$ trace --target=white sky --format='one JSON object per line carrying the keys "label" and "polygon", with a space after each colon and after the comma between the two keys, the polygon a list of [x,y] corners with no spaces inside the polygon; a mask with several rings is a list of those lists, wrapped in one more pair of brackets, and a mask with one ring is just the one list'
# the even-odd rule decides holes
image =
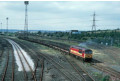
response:
{"label": "white sky", "polygon": [[[30,1],[28,7],[28,13],[29,29],[32,30],[73,30],[71,29],[80,30],[91,30],[92,22],[92,16],[94,11],[95,11],[97,15],[96,18],[98,21],[96,21],[97,29],[113,29],[120,28],[120,1],[101,1],[103,2],[97,1],[74,1],[76,2],[72,1],[52,1],[48,2],[40,1]],[[6,17],[9,17],[9,29],[16,29],[23,30],[24,28],[24,18],[25,10],[24,12],[25,6],[23,1],[0,1],[0,22],[4,23],[3,24],[3,28],[6,29]]]}

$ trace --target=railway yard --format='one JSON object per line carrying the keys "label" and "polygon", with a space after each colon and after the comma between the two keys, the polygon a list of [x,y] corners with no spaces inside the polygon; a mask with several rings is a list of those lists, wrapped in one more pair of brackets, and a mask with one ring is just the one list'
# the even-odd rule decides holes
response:
{"label": "railway yard", "polygon": [[[99,44],[99,46],[93,43],[80,43],[82,44],[80,45],[84,44],[84,46],[86,46],[92,49],[94,53],[93,58],[94,59],[90,62],[85,62],[80,59],[81,58],[76,58],[75,56],[71,55],[69,55],[69,50],[68,52],[69,46],[64,43],[60,43],[52,41],[40,39],[30,39],[32,38],[27,39],[19,38],[21,39],[16,38],[4,37],[0,37],[0,80],[3,81],[120,81],[120,56],[118,53],[120,52],[119,48],[113,47],[109,47],[101,45],[101,47]],[[114,54],[114,55],[112,54],[113,52]]]}
{"label": "railway yard", "polygon": [[[120,1],[118,2],[111,1],[107,2],[96,0],[92,2],[91,0],[83,2],[83,0],[71,1],[67,0],[59,1],[43,1],[45,0],[37,1],[32,1],[28,0],[23,2],[24,1],[18,1],[0,1],[0,11],[1,9],[0,18],[0,81],[120,81],[120,28],[119,24],[120,18],[119,12],[120,8]],[[101,22],[96,22],[99,21]]]}
{"label": "railway yard", "polygon": [[0,9],[1,13],[0,14],[0,81],[120,81],[120,23],[119,25],[120,17],[120,0],[115,1],[87,0],[77,0],[73,1],[67,0],[58,1],[58,0],[53,1],[43,0],[33,1],[29,0],[25,1],[8,1],[0,1]]}

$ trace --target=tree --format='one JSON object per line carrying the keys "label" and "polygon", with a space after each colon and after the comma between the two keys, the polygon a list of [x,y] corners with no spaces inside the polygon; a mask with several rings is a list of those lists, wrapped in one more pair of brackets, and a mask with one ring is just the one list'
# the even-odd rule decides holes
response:
{"label": "tree", "polygon": [[38,31],[39,36],[41,33],[41,31]]}

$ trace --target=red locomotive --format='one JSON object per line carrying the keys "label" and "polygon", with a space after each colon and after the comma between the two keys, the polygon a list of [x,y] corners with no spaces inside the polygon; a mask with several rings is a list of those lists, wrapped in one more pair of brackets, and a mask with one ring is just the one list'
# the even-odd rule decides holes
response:
{"label": "red locomotive", "polygon": [[84,61],[88,60],[92,60],[92,50],[80,47],[81,46],[71,46],[70,49],[70,54],[74,55],[78,57],[81,57]]}

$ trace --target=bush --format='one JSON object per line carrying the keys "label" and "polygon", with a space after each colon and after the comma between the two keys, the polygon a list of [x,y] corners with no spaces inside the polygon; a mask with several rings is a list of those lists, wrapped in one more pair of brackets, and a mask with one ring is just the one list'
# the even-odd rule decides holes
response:
{"label": "bush", "polygon": [[102,81],[110,81],[110,76],[106,75],[106,76],[102,78]]}

